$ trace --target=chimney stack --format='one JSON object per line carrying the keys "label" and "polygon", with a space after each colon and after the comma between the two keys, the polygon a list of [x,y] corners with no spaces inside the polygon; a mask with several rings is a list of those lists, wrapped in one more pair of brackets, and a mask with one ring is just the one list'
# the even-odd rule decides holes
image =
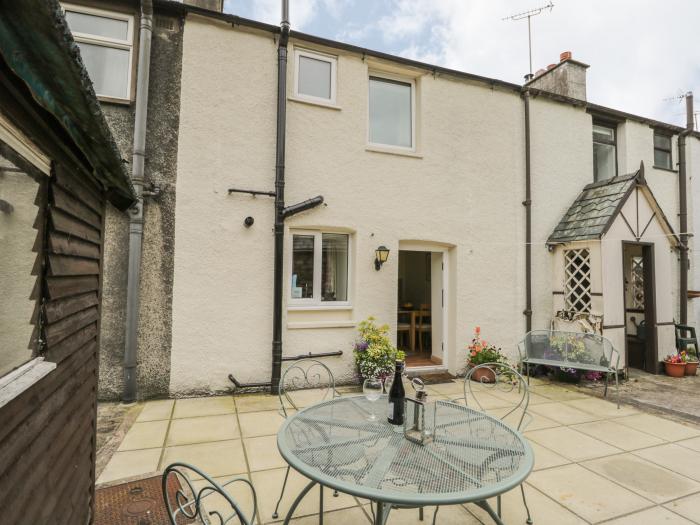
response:
{"label": "chimney stack", "polygon": [[571,98],[586,101],[586,70],[589,66],[587,64],[573,60],[571,51],[565,51],[560,54],[560,63],[548,65],[546,69],[542,69],[538,70],[533,79],[526,83],[527,86]]}

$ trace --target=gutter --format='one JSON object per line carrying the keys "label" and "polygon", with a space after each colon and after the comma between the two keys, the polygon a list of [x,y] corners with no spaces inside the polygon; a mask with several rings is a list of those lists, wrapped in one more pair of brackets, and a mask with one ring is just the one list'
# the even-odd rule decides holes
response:
{"label": "gutter", "polygon": [[130,209],[129,226],[129,253],[127,283],[126,326],[125,346],[123,366],[124,378],[122,401],[126,403],[134,402],[137,397],[137,336],[140,295],[139,287],[143,233],[143,195],[146,137],[146,129],[153,13],[152,0],[141,0],[141,7],[136,96],[132,170],[132,180],[137,199],[136,204]]}
{"label": "gutter", "polygon": [[687,205],[687,168],[686,147],[687,149],[686,137],[692,134],[694,129],[693,110],[693,95],[691,91],[685,94],[686,104],[686,114],[687,118],[686,129],[679,134],[678,144],[679,156],[679,209],[680,243],[680,281],[679,286],[680,308],[680,324],[686,325],[688,317],[687,307],[688,305],[688,270],[689,266],[688,253],[688,234]]}
{"label": "gutter", "polygon": [[531,183],[531,148],[530,125],[530,92],[528,87],[523,89],[522,95],[524,103],[525,147],[525,199],[522,203],[525,207],[526,220],[525,223],[525,233],[526,243],[525,247],[526,301],[524,313],[526,322],[526,333],[532,331],[532,220]]}

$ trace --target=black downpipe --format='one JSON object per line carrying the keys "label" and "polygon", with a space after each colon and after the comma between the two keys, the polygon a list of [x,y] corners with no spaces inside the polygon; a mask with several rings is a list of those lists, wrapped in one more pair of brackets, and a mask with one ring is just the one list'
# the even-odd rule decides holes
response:
{"label": "black downpipe", "polygon": [[532,330],[532,232],[531,199],[531,155],[530,132],[530,93],[528,89],[524,89],[523,93],[524,107],[525,137],[525,199],[522,204],[525,206],[526,217],[525,248],[526,280],[526,306],[524,312],[526,323],[526,333]]}
{"label": "black downpipe", "polygon": [[283,260],[284,226],[285,149],[286,135],[286,90],[288,42],[290,27],[288,12],[288,0],[282,0],[282,17],[278,47],[278,82],[277,105],[276,154],[275,193],[274,253],[274,283],[273,316],[272,361],[271,386],[271,393],[275,394],[278,390],[281,375],[282,361],[282,319],[283,285]]}
{"label": "black downpipe", "polygon": [[687,325],[688,285],[688,268],[689,264],[688,255],[688,234],[687,205],[687,178],[686,137],[694,130],[693,99],[693,95],[691,91],[686,94],[686,109],[687,117],[686,130],[680,133],[678,141],[679,157],[679,213],[680,239],[681,243],[680,250],[680,281],[679,285],[680,305],[680,324]]}

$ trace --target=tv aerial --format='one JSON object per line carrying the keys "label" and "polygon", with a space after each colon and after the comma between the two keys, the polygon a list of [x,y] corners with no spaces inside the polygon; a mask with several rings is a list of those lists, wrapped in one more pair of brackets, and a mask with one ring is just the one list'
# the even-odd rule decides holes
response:
{"label": "tv aerial", "polygon": [[531,18],[540,14],[547,10],[551,12],[554,6],[553,2],[550,0],[546,5],[523,12],[502,18],[503,21],[518,21],[527,19],[528,25],[528,38],[529,60],[529,73],[527,76],[528,80],[533,79],[532,54],[531,23]]}

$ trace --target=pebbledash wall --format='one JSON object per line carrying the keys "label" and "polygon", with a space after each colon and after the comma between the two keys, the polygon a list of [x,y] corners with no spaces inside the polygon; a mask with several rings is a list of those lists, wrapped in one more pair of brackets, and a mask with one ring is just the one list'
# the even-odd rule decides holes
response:
{"label": "pebbledash wall", "polygon": [[[314,310],[284,309],[284,354],[344,350],[344,357],[325,359],[339,381],[350,381],[354,374],[351,349],[358,322],[371,315],[396,328],[398,249],[419,246],[447,252],[447,302],[449,315],[445,355],[451,373],[464,367],[464,347],[477,324],[485,335],[512,356],[525,331],[524,194],[525,150],[523,101],[519,93],[500,86],[477,82],[292,39],[289,57],[296,46],[337,55],[337,108],[310,104],[287,98],[287,204],[322,194],[326,204],[286,221],[285,302],[289,293],[290,229],[319,229],[351,233],[351,308]],[[230,390],[229,372],[242,381],[266,381],[270,377],[271,353],[273,246],[273,207],[271,198],[226,193],[230,186],[271,191],[274,185],[276,97],[276,43],[271,33],[189,13],[184,27],[175,220],[174,274],[169,394],[173,395]],[[533,328],[548,328],[552,314],[554,289],[561,289],[562,283],[553,283],[552,258],[545,245],[546,238],[584,186],[593,181],[592,116],[583,105],[576,106],[543,97],[532,97]],[[416,154],[387,153],[367,147],[368,75],[376,71],[416,80]],[[678,174],[653,168],[653,129],[647,124],[626,120],[618,125],[619,174],[635,171],[643,159],[648,183],[678,233]],[[674,308],[678,310],[678,256],[668,252]],[[373,267],[374,251],[381,244],[392,250],[388,261],[379,272]],[[251,229],[242,224],[246,215],[256,218]],[[293,85],[294,69],[290,60],[288,87]]]}

